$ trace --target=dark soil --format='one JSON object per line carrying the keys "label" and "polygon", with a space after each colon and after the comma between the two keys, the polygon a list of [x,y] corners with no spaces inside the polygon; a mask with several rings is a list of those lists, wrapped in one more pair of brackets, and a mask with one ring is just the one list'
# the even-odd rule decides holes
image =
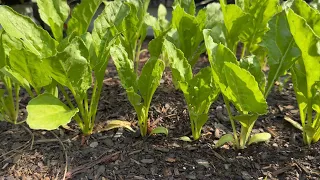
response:
{"label": "dark soil", "polygon": [[[123,129],[107,131],[101,131],[109,119],[119,119],[131,121],[133,126],[137,131],[136,116],[133,108],[129,103],[113,65],[110,61],[98,111],[95,133],[87,139],[85,145],[81,145],[81,134],[74,123],[70,124],[71,129],[61,128],[52,132],[42,131],[30,131],[26,124],[14,126],[4,122],[0,122],[0,179],[62,179],[66,171],[67,178],[76,179],[117,179],[121,180],[134,179],[250,179],[320,179],[320,143],[315,144],[309,147],[303,145],[301,133],[283,119],[285,114],[295,120],[299,121],[299,113],[292,87],[289,82],[280,93],[277,85],[268,98],[269,108],[269,114],[260,117],[254,128],[253,133],[268,132],[272,134],[272,138],[269,142],[252,145],[243,150],[234,150],[231,146],[226,145],[218,149],[213,148],[214,143],[226,132],[231,132],[231,128],[222,99],[220,98],[213,104],[210,110],[209,120],[203,128],[203,134],[200,140],[195,142],[185,142],[178,139],[182,136],[190,136],[191,134],[186,106],[182,93],[176,90],[172,85],[170,71],[166,69],[161,84],[154,95],[150,112],[150,122],[158,122],[157,126],[164,126],[169,129],[168,137],[160,135],[143,138],[137,133],[133,133]],[[203,56],[195,70],[208,65],[207,58]],[[27,100],[23,99],[22,107],[26,106]],[[31,143],[33,135],[35,141]],[[142,58],[142,62],[147,59]]]}

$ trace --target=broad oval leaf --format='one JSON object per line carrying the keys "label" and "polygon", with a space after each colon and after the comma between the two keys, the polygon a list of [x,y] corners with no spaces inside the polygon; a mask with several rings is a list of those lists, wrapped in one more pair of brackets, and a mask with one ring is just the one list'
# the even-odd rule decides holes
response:
{"label": "broad oval leaf", "polygon": [[70,110],[66,105],[57,98],[54,96],[50,94],[42,94],[32,99],[28,104],[26,108],[28,113],[28,116],[26,120],[27,123],[31,129],[53,130],[58,128],[59,126],[64,125],[65,125],[70,122],[72,117],[78,112],[78,109],[74,109]]}
{"label": "broad oval leaf", "polygon": [[235,64],[229,62],[225,62],[224,73],[227,83],[227,89],[221,89],[224,95],[237,107],[239,111],[244,112],[249,112],[261,114],[265,114],[267,111],[267,104],[263,94],[259,88],[259,86],[254,77],[246,70],[241,68]]}
{"label": "broad oval leaf", "polygon": [[249,141],[248,144],[249,145],[253,143],[263,142],[267,141],[271,138],[271,134],[269,133],[259,133],[255,134],[251,136]]}
{"label": "broad oval leaf", "polygon": [[230,142],[234,143],[234,138],[232,134],[226,134],[222,136],[215,145],[214,148],[217,148],[222,146],[226,143]]}
{"label": "broad oval leaf", "polygon": [[56,54],[56,55],[46,59],[44,59],[44,64],[51,76],[55,80],[62,85],[68,87],[72,91],[82,97],[91,86],[92,82],[92,74],[89,61],[88,63],[89,56],[89,52],[84,43],[80,37],[75,37],[72,41],[63,51]]}
{"label": "broad oval leaf", "polygon": [[10,66],[12,71],[18,73],[22,76],[39,92],[41,87],[48,86],[51,82],[51,78],[48,73],[47,70],[43,64],[43,62],[39,57],[32,53],[26,50],[12,50],[10,51],[9,60]]}
{"label": "broad oval leaf", "polygon": [[164,127],[157,127],[153,129],[150,133],[150,135],[155,134],[166,134],[164,135],[168,136],[168,129]]}
{"label": "broad oval leaf", "polygon": [[64,22],[65,22],[69,14],[70,9],[68,5],[66,0],[37,0],[37,5],[39,9],[39,13],[42,20],[48,25],[49,25],[56,40],[61,41],[63,37]]}
{"label": "broad oval leaf", "polygon": [[11,36],[20,39],[27,48],[32,52],[42,58],[48,57],[54,55],[56,52],[57,42],[50,36],[48,32],[36,25],[29,17],[23,16],[19,14],[7,6],[0,6],[0,23],[4,30]]}

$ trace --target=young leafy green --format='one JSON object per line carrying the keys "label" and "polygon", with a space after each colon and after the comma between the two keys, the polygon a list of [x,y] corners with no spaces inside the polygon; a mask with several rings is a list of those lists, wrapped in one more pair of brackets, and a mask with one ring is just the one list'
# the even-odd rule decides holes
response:
{"label": "young leafy green", "polygon": [[[206,45],[210,63],[212,68],[212,73],[214,81],[218,84],[218,86],[221,90],[227,109],[233,130],[234,139],[232,140],[235,147],[240,148],[244,148],[248,141],[254,124],[260,114],[266,114],[267,104],[262,92],[254,76],[250,72],[245,69],[241,68],[236,58],[230,49],[221,44],[215,44],[212,38],[210,30],[204,30],[205,43]],[[241,125],[240,140],[238,138],[234,120],[239,121]],[[235,116],[231,113],[230,102],[234,104],[240,114]],[[231,138],[225,138],[220,140],[224,142],[225,140]],[[224,143],[218,142],[219,145]]]}
{"label": "young leafy green", "polygon": [[[301,122],[303,129],[303,137],[305,144],[309,145],[313,142],[317,142],[320,138],[319,107],[320,102],[319,100],[320,64],[319,43],[320,39],[312,28],[307,22],[304,18],[298,15],[291,9],[288,9],[287,15],[289,26],[295,42],[301,51],[301,57],[293,67],[292,70],[292,77],[294,85],[294,89],[297,96],[297,100],[299,105]],[[317,112],[315,118],[313,118],[313,111]]]}
{"label": "young leafy green", "polygon": [[66,20],[68,17],[70,9],[66,1],[64,0],[37,0],[37,4],[39,9],[39,13],[42,20],[48,25],[49,25],[54,36],[57,41],[61,41],[63,38],[63,34],[64,24]]}
{"label": "young leafy green", "polygon": [[140,130],[142,136],[146,136],[148,128],[148,114],[151,101],[154,93],[160,83],[161,78],[165,67],[163,61],[158,58],[160,53],[157,49],[161,47],[163,36],[150,42],[149,47],[151,53],[151,57],[144,66],[140,75],[139,78],[134,69],[134,65],[133,60],[129,58],[125,48],[121,43],[113,46],[111,49],[111,54],[116,66],[122,85],[125,89],[129,100],[132,105],[137,113]]}
{"label": "young leafy green", "polygon": [[216,99],[220,91],[215,84],[212,77],[211,72],[211,68],[205,68],[201,69],[199,73],[193,76],[191,67],[187,60],[184,56],[183,52],[173,45],[174,44],[166,40],[164,42],[164,49],[165,53],[169,60],[169,66],[171,69],[174,78],[177,82],[184,95],[188,108],[193,139],[196,140],[200,138],[202,126],[207,122],[208,118],[208,112],[211,105]]}
{"label": "young leafy green", "polygon": [[285,12],[285,10],[272,18],[269,22],[269,26],[270,30],[266,33],[260,45],[268,49],[268,59],[267,63],[269,66],[270,70],[268,74],[268,81],[265,93],[265,97],[267,97],[271,90],[275,81],[289,69],[301,55],[300,56],[300,51],[297,46],[290,31],[289,26]]}

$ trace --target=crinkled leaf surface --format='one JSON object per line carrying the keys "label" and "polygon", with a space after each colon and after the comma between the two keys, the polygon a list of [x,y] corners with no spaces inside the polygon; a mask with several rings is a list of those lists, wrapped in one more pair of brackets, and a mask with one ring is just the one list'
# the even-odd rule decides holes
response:
{"label": "crinkled leaf surface", "polygon": [[244,28],[240,33],[239,37],[242,42],[246,44],[248,44],[248,50],[251,50],[253,46],[254,45],[260,42],[262,37],[267,30],[268,30],[267,25],[268,21],[277,13],[281,10],[281,6],[279,4],[279,0],[257,0],[253,1],[250,1],[249,5],[251,6],[245,11],[245,12],[249,14],[247,17],[247,21]]}
{"label": "crinkled leaf surface", "polygon": [[57,42],[50,36],[48,32],[43,29],[35,24],[29,17],[23,16],[19,14],[7,6],[0,6],[0,23],[4,30],[11,36],[20,39],[27,48],[32,52],[42,58],[48,57],[54,55],[56,51]]}
{"label": "crinkled leaf surface", "polygon": [[56,40],[61,41],[63,37],[63,33],[64,23],[66,20],[69,14],[70,9],[68,5],[66,0],[37,0],[37,5],[39,9],[39,13],[42,20],[48,25],[49,25]]}
{"label": "crinkled leaf surface", "polygon": [[32,53],[28,51],[23,49],[24,50],[14,50],[10,51],[9,60],[10,66],[12,70],[13,71],[20,74],[22,76],[35,88],[39,91],[41,87],[47,86],[51,83],[51,79],[49,75],[48,70],[43,64],[43,62],[39,57]]}
{"label": "crinkled leaf surface", "polygon": [[225,62],[224,73],[227,83],[227,89],[223,90],[222,91],[227,98],[237,107],[239,111],[244,112],[250,112],[260,114],[265,114],[267,111],[267,104],[262,92],[259,88],[258,84],[253,76],[246,70],[241,68],[237,65],[229,62]]}
{"label": "crinkled leaf surface", "polygon": [[87,32],[89,26],[93,17],[103,0],[82,0],[81,3],[76,6],[73,10],[71,15],[71,19],[68,21],[68,25],[67,34],[69,35],[74,32],[76,36],[77,35],[81,35]]}
{"label": "crinkled leaf surface", "polygon": [[42,94],[37,97],[31,100],[26,107],[28,112],[28,116],[26,121],[32,130],[33,129],[52,130],[57,129],[60,125],[65,125],[70,122],[72,117],[78,112],[78,109],[74,109],[70,110],[66,105],[57,98],[54,96],[50,94]]}
{"label": "crinkled leaf surface", "polygon": [[194,0],[175,0],[173,6],[178,6],[178,5],[184,9],[184,11],[191,15],[195,15],[196,11],[196,8]]}
{"label": "crinkled leaf surface", "polygon": [[48,68],[51,77],[64,86],[67,86],[70,90],[74,90],[79,96],[83,96],[86,92],[91,86],[92,80],[92,74],[89,61],[88,63],[89,56],[89,52],[84,43],[80,37],[75,37],[72,41],[63,51],[58,53],[54,56],[46,59],[44,61],[46,68]]}
{"label": "crinkled leaf surface", "polygon": [[262,72],[260,63],[257,57],[253,55],[249,56],[248,56],[242,59],[241,59],[240,63],[240,67],[247,70],[248,71],[254,76],[256,81],[258,82],[260,90],[264,93],[266,84],[266,80],[264,72]]}
{"label": "crinkled leaf surface", "polygon": [[290,69],[294,62],[302,55],[296,44],[291,34],[288,22],[286,16],[285,12],[283,11],[272,18],[269,22],[269,26],[270,30],[266,33],[260,45],[268,49],[268,60],[267,62],[269,66],[270,70],[268,74],[268,81],[266,89],[265,96],[267,96],[273,86],[274,82],[289,69]]}
{"label": "crinkled leaf surface", "polygon": [[168,58],[173,77],[175,81],[179,83],[179,88],[181,88],[183,89],[188,88],[183,86],[183,83],[187,83],[188,81],[192,79],[192,72],[191,67],[187,60],[184,56],[183,52],[175,47],[175,45],[170,42],[166,40],[164,42],[164,50]]}
{"label": "crinkled leaf surface", "polygon": [[320,12],[316,9],[313,8],[304,1],[302,0],[294,0],[291,7],[294,12],[306,20],[308,25],[313,29],[314,33],[318,36],[320,36]]}
{"label": "crinkled leaf surface", "polygon": [[172,13],[172,25],[177,31],[177,41],[171,40],[175,45],[178,48],[184,53],[184,57],[188,60],[191,66],[194,66],[198,59],[200,54],[205,50],[198,46],[200,45],[200,44],[203,40],[203,36],[202,31],[205,26],[206,18],[206,14],[205,10],[200,10],[197,16],[194,16],[189,14],[185,12],[183,8],[178,5],[174,10]]}

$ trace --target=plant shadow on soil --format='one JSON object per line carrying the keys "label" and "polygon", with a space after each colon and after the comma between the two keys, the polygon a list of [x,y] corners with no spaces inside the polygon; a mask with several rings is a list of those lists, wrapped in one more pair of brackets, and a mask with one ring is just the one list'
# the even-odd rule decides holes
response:
{"label": "plant shadow on soil", "polygon": [[[138,133],[133,133],[123,129],[99,132],[105,125],[107,120],[116,119],[131,121],[136,129],[138,128],[135,120],[136,116],[133,108],[128,101],[112,62],[110,61],[101,96],[97,117],[95,133],[86,140],[86,145],[81,145],[81,136],[75,123],[70,123],[71,130],[62,128],[53,131],[63,143],[66,150],[64,151],[59,141],[52,133],[43,131],[32,131],[34,138],[33,148],[30,150],[31,133],[26,130],[27,125],[14,126],[0,121],[0,179],[62,179],[64,174],[66,161],[65,152],[67,156],[68,177],[72,179],[219,179],[263,179],[267,177],[271,179],[320,179],[320,158],[319,153],[320,147],[319,142],[309,147],[303,146],[301,133],[283,119],[286,114],[293,119],[299,120],[299,114],[293,90],[290,84],[280,92],[275,90],[268,96],[269,114],[260,117],[254,126],[253,133],[268,132],[272,133],[272,138],[269,142],[252,145],[243,150],[234,150],[231,146],[226,145],[218,149],[213,149],[213,145],[223,133],[232,131],[222,99],[218,99],[211,107],[208,121],[203,129],[203,135],[199,141],[188,143],[177,139],[182,136],[191,136],[187,108],[182,93],[174,89],[171,80],[171,76],[168,68],[164,74],[163,79],[153,98],[149,114],[151,123],[155,121],[158,126],[163,126],[169,129],[168,137],[158,135],[145,138],[139,137]],[[206,57],[202,56],[195,70],[208,65]],[[28,101],[22,97],[21,106],[25,107]],[[108,155],[115,153],[110,159]],[[142,63],[147,59],[142,59]]]}

